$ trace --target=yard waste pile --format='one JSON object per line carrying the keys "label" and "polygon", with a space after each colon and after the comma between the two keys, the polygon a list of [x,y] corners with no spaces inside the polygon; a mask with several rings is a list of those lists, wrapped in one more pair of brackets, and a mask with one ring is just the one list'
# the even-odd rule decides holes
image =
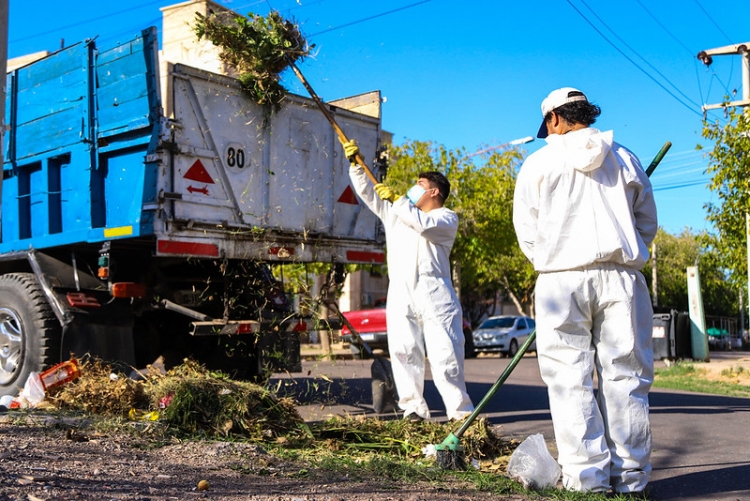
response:
{"label": "yard waste pile", "polygon": [[[375,419],[364,416],[332,418],[322,422],[304,423],[291,397],[281,397],[267,388],[250,382],[234,380],[222,373],[210,371],[196,362],[187,359],[167,373],[150,366],[138,374],[138,381],[118,372],[99,359],[87,359],[79,363],[80,375],[75,379],[47,390],[39,404],[17,412],[32,412],[36,409],[85,414],[89,416],[110,418],[109,423],[119,423],[157,440],[169,436],[175,437],[257,442],[297,449],[300,453],[328,454],[363,457],[386,456],[424,462],[424,444],[433,443],[446,433],[450,425],[431,421],[414,423],[401,419]],[[481,471],[502,472],[518,442],[501,438],[485,419],[477,419],[463,437],[467,461]]]}
{"label": "yard waste pile", "polygon": [[158,421],[176,434],[212,437],[230,437],[258,440],[299,433],[299,426],[304,423],[290,398],[279,398],[273,393],[255,383],[233,380],[223,373],[210,371],[196,362],[188,359],[165,374],[151,367],[139,374],[144,378],[138,381],[112,371],[112,367],[99,360],[92,360],[82,364],[79,380],[48,393],[47,400],[61,410],[81,410],[93,414],[112,417],[127,417],[137,420]]}
{"label": "yard waste pile", "polygon": [[227,12],[204,15],[197,12],[193,29],[199,39],[205,38],[221,49],[220,58],[239,72],[238,79],[243,89],[257,103],[277,110],[286,94],[286,89],[279,83],[280,73],[295,62],[300,61],[309,54],[314,45],[309,45],[294,22],[282,18],[278,12],[272,11],[266,17],[251,13],[246,17]]}

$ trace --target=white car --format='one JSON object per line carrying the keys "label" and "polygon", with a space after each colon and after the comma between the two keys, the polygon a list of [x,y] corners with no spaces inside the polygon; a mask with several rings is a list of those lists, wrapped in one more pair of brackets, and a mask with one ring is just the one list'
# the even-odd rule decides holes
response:
{"label": "white car", "polygon": [[[515,356],[521,346],[526,342],[527,338],[535,329],[535,320],[525,316],[494,316],[488,318],[480,324],[478,328],[474,330],[473,335],[475,352],[499,352],[506,356]],[[536,344],[534,340],[527,351],[536,351]]]}

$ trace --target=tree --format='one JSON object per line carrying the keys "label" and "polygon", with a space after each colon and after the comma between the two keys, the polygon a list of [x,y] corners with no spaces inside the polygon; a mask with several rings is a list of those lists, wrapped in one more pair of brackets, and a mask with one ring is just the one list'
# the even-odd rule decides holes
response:
{"label": "tree", "polygon": [[[657,248],[657,277],[658,311],[668,311],[674,309],[686,312],[689,308],[686,271],[688,266],[698,266],[701,279],[701,294],[706,314],[717,316],[733,316],[738,312],[737,305],[738,296],[737,289],[727,282],[727,274],[721,266],[717,251],[710,243],[712,239],[708,233],[694,234],[687,229],[678,235],[671,235],[660,228],[654,242]],[[650,285],[653,279],[651,266],[647,266],[643,270],[647,281]]]}
{"label": "tree", "polygon": [[398,193],[403,193],[415,183],[420,172],[432,170],[443,172],[451,182],[451,195],[445,204],[459,215],[459,230],[452,254],[453,264],[460,263],[459,276],[461,300],[465,314],[473,325],[493,310],[498,290],[512,299],[521,310],[530,308],[535,277],[533,270],[518,246],[512,222],[513,194],[518,167],[523,155],[518,149],[497,150],[483,157],[480,162],[471,161],[463,149],[449,150],[443,146],[428,142],[412,141],[394,148],[386,182]]}
{"label": "tree", "polygon": [[750,138],[748,134],[750,130],[750,120],[742,108],[727,108],[727,123],[704,121],[702,136],[715,142],[713,149],[708,154],[709,160],[708,173],[712,176],[709,186],[718,198],[717,202],[707,204],[707,219],[713,224],[717,234],[704,240],[716,253],[712,258],[717,260],[717,265],[726,270],[727,278],[737,290],[747,283],[747,258],[746,215],[750,209]]}

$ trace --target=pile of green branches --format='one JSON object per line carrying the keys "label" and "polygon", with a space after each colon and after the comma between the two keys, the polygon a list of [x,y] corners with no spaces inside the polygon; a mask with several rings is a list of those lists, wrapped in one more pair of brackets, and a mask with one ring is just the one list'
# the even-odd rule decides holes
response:
{"label": "pile of green branches", "polygon": [[251,13],[246,17],[227,12],[204,15],[197,13],[193,30],[199,39],[207,39],[220,49],[220,59],[237,70],[242,88],[257,103],[277,110],[286,94],[286,90],[279,82],[281,72],[294,63],[301,60],[309,54],[314,45],[308,45],[296,24],[282,18],[278,12],[272,11],[266,16]]}
{"label": "pile of green branches", "polygon": [[[401,419],[378,419],[361,416],[335,417],[322,422],[305,423],[296,409],[294,400],[251,382],[234,380],[224,373],[210,370],[197,362],[187,359],[181,364],[164,373],[151,367],[141,373],[142,379],[134,381],[99,359],[89,359],[81,364],[81,375],[78,379],[58,388],[47,397],[49,404],[62,410],[83,411],[90,415],[122,419],[132,424],[128,429],[148,430],[151,439],[182,438],[204,438],[218,440],[245,440],[273,446],[277,445],[306,457],[344,457],[362,460],[390,459],[423,464],[429,446],[441,443],[458,424],[428,421],[416,423]],[[484,418],[479,418],[467,429],[461,440],[466,460],[473,459],[481,471],[494,471],[504,466],[519,442],[502,438]]]}

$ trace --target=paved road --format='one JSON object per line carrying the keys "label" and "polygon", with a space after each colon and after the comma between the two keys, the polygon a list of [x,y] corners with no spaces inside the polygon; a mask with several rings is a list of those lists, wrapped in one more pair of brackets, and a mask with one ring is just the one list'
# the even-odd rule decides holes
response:
{"label": "paved road", "polygon": [[[658,501],[750,501],[750,399],[725,397],[656,389],[650,395],[653,440],[651,498]],[[336,415],[373,414],[370,381],[370,361],[338,359],[333,361],[304,361],[302,374],[278,375],[273,381],[301,402],[299,409],[305,420],[314,421]],[[485,408],[483,414],[491,423],[501,425],[503,435],[521,440],[534,433],[542,433],[549,444],[552,454],[556,455],[546,390],[540,378],[536,357],[532,354],[523,358],[505,383]],[[467,387],[473,401],[478,403],[507,366],[509,359],[493,356],[466,360]],[[436,420],[445,419],[441,400],[428,374],[425,395]],[[712,353],[712,359],[736,356],[738,352]]]}

